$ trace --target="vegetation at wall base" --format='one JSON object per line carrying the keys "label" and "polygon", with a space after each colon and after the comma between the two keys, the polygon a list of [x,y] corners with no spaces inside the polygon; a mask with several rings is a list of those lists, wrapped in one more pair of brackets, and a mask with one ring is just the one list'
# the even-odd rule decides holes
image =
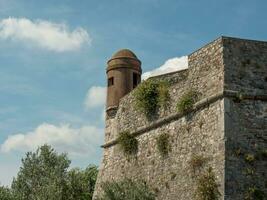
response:
{"label": "vegetation at wall base", "polygon": [[216,182],[216,180],[214,172],[213,173],[211,166],[205,173],[201,174],[199,178],[198,178],[196,195],[198,199],[199,200],[218,200],[221,195],[218,189],[218,185],[219,186]]}
{"label": "vegetation at wall base", "polygon": [[156,138],[157,148],[162,157],[166,157],[168,154],[170,150],[169,137],[169,135],[165,133],[164,133],[160,135]]}
{"label": "vegetation at wall base", "polygon": [[139,85],[136,89],[133,94],[135,99],[136,104],[135,105],[136,109],[143,113],[146,117],[150,118],[151,116],[155,115],[159,107],[161,107],[166,108],[168,104],[170,97],[168,89],[169,87],[167,82],[163,81],[159,81],[151,79],[149,79],[139,84]]}
{"label": "vegetation at wall base", "polygon": [[191,89],[183,95],[177,103],[176,107],[178,112],[179,112],[183,113],[188,111],[192,109],[194,104],[194,102],[195,104],[198,98],[198,94],[195,90]]}
{"label": "vegetation at wall base", "polygon": [[138,141],[129,131],[125,131],[120,133],[119,132],[118,143],[120,147],[120,148],[126,156],[135,155],[138,151]]}
{"label": "vegetation at wall base", "polygon": [[155,195],[145,183],[141,181],[136,181],[136,182],[129,179],[125,179],[117,182],[113,181],[114,182],[106,182],[102,184],[103,194],[104,195],[97,200],[155,200]]}

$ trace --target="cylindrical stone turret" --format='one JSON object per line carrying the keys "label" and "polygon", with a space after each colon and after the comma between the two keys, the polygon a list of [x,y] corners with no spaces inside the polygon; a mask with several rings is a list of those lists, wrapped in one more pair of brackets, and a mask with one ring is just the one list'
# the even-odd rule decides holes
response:
{"label": "cylindrical stone turret", "polygon": [[141,66],[141,62],[133,52],[127,49],[122,49],[113,55],[111,59],[107,63],[107,67],[106,71],[107,75],[107,87],[108,85],[107,94],[106,111],[116,110],[119,104],[120,99],[134,89],[141,81],[141,77],[142,71]]}

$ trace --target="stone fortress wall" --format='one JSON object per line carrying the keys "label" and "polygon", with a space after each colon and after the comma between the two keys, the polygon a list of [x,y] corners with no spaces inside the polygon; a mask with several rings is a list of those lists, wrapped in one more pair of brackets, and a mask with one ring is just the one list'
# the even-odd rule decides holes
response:
{"label": "stone fortress wall", "polygon": [[[219,185],[219,190],[222,195],[221,199],[243,199],[247,192],[254,186],[267,194],[267,174],[266,170],[267,166],[266,157],[256,155],[267,149],[267,43],[226,37],[221,37],[206,45],[188,56],[189,69],[152,78],[166,80],[171,83],[169,89],[171,106],[166,110],[159,110],[157,118],[151,121],[135,109],[132,91],[121,99],[115,116],[106,117],[105,139],[103,156],[95,190],[94,199],[101,193],[101,182],[124,179],[126,177],[135,180],[144,180],[157,194],[157,200],[191,200],[195,199],[196,182],[195,175],[190,166],[190,161],[194,155],[200,155],[205,158],[204,168],[212,167]],[[137,137],[139,147],[136,159],[128,160],[118,147],[116,139],[119,133],[125,130],[129,131]],[[201,94],[192,111],[187,114],[176,113],[176,104],[183,94],[191,88],[196,90]],[[169,134],[170,138],[171,151],[167,157],[163,158],[156,148],[156,138],[163,133]],[[245,159],[248,154],[255,156],[253,161],[249,162]],[[255,172],[251,175],[245,174],[250,168]]]}
{"label": "stone fortress wall", "polygon": [[[265,200],[267,197],[267,159],[266,155],[267,151],[267,79],[267,42],[243,40],[238,39],[230,40],[225,39],[225,46],[224,51],[225,79],[224,90],[228,90],[239,91],[242,97],[240,101],[235,102],[229,98],[225,98],[224,116],[225,126],[225,136],[226,140],[225,145],[225,199],[244,199],[244,195],[248,192],[249,188],[256,188],[265,193]],[[250,163],[245,159],[249,155],[253,155],[254,159]],[[265,153],[263,156],[263,150]]]}

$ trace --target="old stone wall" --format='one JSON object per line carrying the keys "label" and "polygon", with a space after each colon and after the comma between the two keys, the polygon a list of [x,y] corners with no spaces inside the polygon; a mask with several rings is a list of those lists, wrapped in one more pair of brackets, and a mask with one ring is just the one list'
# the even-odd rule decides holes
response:
{"label": "old stone wall", "polygon": [[260,193],[267,195],[267,142],[267,102],[250,100],[243,100],[240,102],[235,102],[228,98],[225,102],[225,124],[226,150],[225,161],[226,159],[225,168],[225,183],[226,199],[228,200],[232,199],[239,200],[243,200],[250,195],[254,195],[250,191],[255,189]]}
{"label": "old stone wall", "polygon": [[[196,187],[196,180],[189,162],[192,157],[197,154],[201,155],[206,158],[206,167],[211,166],[214,170],[219,183],[221,193],[223,193],[224,150],[223,127],[223,99],[206,106],[200,110],[178,119],[164,124],[160,127],[144,133],[137,137],[139,144],[139,148],[136,160],[128,161],[120,150],[117,144],[104,149],[104,154],[97,182],[95,197],[101,190],[100,186],[101,182],[125,178],[140,179],[145,180],[152,189],[158,193],[158,199],[193,199],[194,191]],[[117,113],[115,118],[107,118],[106,123],[106,143],[116,139],[119,133],[126,130],[133,132],[139,128],[151,125],[155,120],[164,118],[176,112],[176,105],[181,96],[186,92],[191,89],[197,90],[200,94],[199,99],[207,98],[212,95],[223,91],[223,84],[222,39],[220,38],[197,51],[189,55],[189,69],[178,72],[156,77],[154,79],[167,80],[170,84],[170,107],[166,110],[159,110],[158,115],[154,120],[147,120],[145,116],[136,110],[134,104],[133,92],[121,99]],[[171,142],[171,152],[167,158],[162,158],[156,148],[156,138],[163,133],[169,134]]]}
{"label": "old stone wall", "polygon": [[[179,199],[183,200],[194,199],[195,190],[197,186],[197,182],[196,175],[200,172],[195,172],[190,164],[192,157],[197,155],[205,157],[205,168],[209,167],[213,167],[218,182],[221,186],[219,190],[223,193],[224,150],[223,125],[223,99],[201,110],[180,119],[172,122],[161,127],[150,131],[137,137],[139,144],[139,149],[136,158],[128,160],[116,145],[106,148],[104,152],[104,156],[99,176],[98,183],[101,182],[122,179],[126,177],[135,180],[143,180],[158,194],[157,199],[161,199],[175,200]],[[162,157],[159,152],[156,145],[156,138],[162,133],[167,133],[170,137],[170,143],[171,151],[166,158]]]}
{"label": "old stone wall", "polygon": [[[225,89],[238,91],[241,98],[232,100],[228,98],[225,102],[225,115],[226,161],[225,177],[226,199],[242,200],[246,198],[250,195],[253,195],[251,191],[256,189],[258,193],[265,193],[265,200],[267,195],[267,107],[267,103],[262,96],[267,95],[267,42],[262,42],[229,38],[224,38],[224,52],[225,74]],[[246,99],[249,94],[257,96],[263,100],[257,100],[252,98]]]}
{"label": "old stone wall", "polygon": [[[94,199],[101,194],[101,182],[130,178],[135,180],[142,179],[157,193],[157,200],[180,200],[197,199],[194,195],[197,185],[196,177],[210,167],[214,170],[221,195],[221,199],[234,200],[232,199],[243,200],[247,192],[254,187],[266,193],[266,173],[267,163],[263,153],[266,149],[267,115],[266,95],[267,91],[267,43],[222,37],[206,45],[188,56],[189,69],[156,77],[153,79],[167,80],[170,84],[170,106],[166,109],[160,109],[154,119],[149,120],[135,108],[134,103],[133,91],[121,99],[115,116],[106,118],[106,122],[104,152],[95,190]],[[116,143],[116,139],[119,133],[126,130],[136,135],[139,145],[138,153],[135,159],[127,160]],[[176,105],[182,95],[192,89],[198,91],[200,95],[193,111],[184,115],[177,115]],[[167,157],[163,158],[157,150],[156,139],[163,132],[170,136],[171,151]],[[201,155],[205,160],[203,168],[193,171],[190,162],[195,155]],[[252,154],[254,158],[253,162],[246,160],[246,156]]]}
{"label": "old stone wall", "polygon": [[233,38],[223,37],[223,58],[225,67],[224,80],[225,78],[224,89],[227,90],[233,90],[241,92],[239,93],[262,94],[267,93],[267,42],[256,41],[250,40],[246,40]]}

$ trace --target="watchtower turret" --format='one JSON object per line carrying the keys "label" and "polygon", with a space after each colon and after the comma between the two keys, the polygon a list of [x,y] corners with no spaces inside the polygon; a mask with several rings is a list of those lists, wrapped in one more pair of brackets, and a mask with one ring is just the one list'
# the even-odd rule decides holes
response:
{"label": "watchtower turret", "polygon": [[111,59],[107,63],[107,67],[106,71],[107,75],[107,83],[108,85],[107,94],[106,111],[109,116],[109,112],[113,113],[112,111],[116,110],[119,104],[119,100],[124,96],[134,89],[141,81],[141,77],[142,71],[141,66],[141,62],[133,52],[127,49],[122,49],[113,55]]}

